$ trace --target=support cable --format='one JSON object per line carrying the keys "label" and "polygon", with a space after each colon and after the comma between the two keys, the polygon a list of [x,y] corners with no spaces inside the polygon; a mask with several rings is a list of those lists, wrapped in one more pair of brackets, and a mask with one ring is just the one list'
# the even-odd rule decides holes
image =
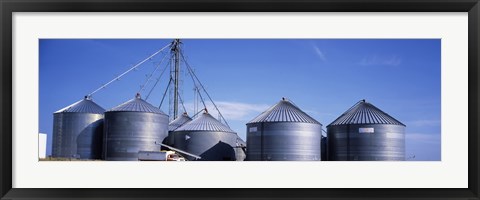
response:
{"label": "support cable", "polygon": [[145,62],[149,60],[153,57],[161,52],[166,49],[166,48],[171,46],[171,44],[169,44],[159,50],[140,62],[135,65],[123,73],[113,79],[100,87],[89,94],[88,93],[87,97],[91,97],[94,94],[102,89],[107,87],[107,86],[115,81],[119,80],[120,78],[131,71],[135,69],[141,65]]}
{"label": "support cable", "polygon": [[179,99],[183,109],[184,113],[187,113],[184,103],[183,98],[182,100],[181,95],[178,95]]}
{"label": "support cable", "polygon": [[200,110],[192,116],[192,119],[202,112],[203,111],[205,111],[205,108]]}
{"label": "support cable", "polygon": [[[192,119],[206,109],[201,109],[200,111],[194,114],[191,118]],[[177,127],[176,129],[172,130],[173,131],[177,130],[179,128],[185,124],[191,121],[186,121],[184,122]]]}
{"label": "support cable", "polygon": [[[230,127],[218,108],[208,93],[203,85],[195,74],[186,60],[184,56],[183,52],[180,52],[180,54],[185,64],[193,79],[194,76],[196,80],[197,80],[203,90],[206,94],[210,101],[211,101],[215,108],[218,112],[220,116],[223,120],[227,126],[227,127],[231,128]],[[203,98],[202,101],[203,103]],[[200,92],[199,93],[200,95]],[[204,104],[205,106],[205,103]]]}
{"label": "support cable", "polygon": [[[160,80],[167,68],[169,68],[169,67],[168,63],[161,73],[157,79],[154,85],[150,90],[148,94],[145,99],[146,100],[148,100],[149,97],[153,91],[155,87],[156,87]],[[167,88],[168,90],[168,85]]]}
{"label": "support cable", "polygon": [[207,108],[206,104],[202,95],[199,89],[198,90],[197,82],[196,84],[194,77],[193,79],[193,74],[192,76],[190,71],[189,70],[190,77],[191,77],[196,89],[197,93],[199,96],[202,103],[205,109],[206,108]]}
{"label": "support cable", "polygon": [[188,65],[188,64],[185,60],[183,56],[183,53],[180,53],[180,54],[182,57],[184,61],[187,66],[187,70],[189,73],[192,80],[197,93],[199,96],[202,103],[205,109],[206,108],[207,108],[206,104],[202,95],[197,84],[197,80],[196,82],[195,79],[191,69]]}
{"label": "support cable", "polygon": [[169,89],[169,87],[172,81],[172,78],[170,78],[170,79],[167,86],[163,96],[160,104],[158,108],[161,108],[162,105],[167,92]]}
{"label": "support cable", "polygon": [[151,80],[151,77],[152,79],[154,73],[159,69],[164,60],[167,56],[169,54],[165,54],[165,55],[155,68],[152,73],[150,73],[146,81],[142,84],[140,89],[136,92],[139,93],[144,90],[145,90],[146,87]]}

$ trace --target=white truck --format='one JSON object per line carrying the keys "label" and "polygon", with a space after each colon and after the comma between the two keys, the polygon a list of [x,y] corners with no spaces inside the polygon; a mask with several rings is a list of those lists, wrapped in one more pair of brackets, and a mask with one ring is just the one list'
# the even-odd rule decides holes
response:
{"label": "white truck", "polygon": [[139,152],[138,153],[138,160],[141,161],[185,161],[185,158],[184,158],[176,153],[175,151],[141,151]]}

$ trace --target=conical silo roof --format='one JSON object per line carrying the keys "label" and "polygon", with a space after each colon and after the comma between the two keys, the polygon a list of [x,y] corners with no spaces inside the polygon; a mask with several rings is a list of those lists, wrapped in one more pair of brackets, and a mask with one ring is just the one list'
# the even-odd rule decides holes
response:
{"label": "conical silo roof", "polygon": [[133,112],[142,112],[164,114],[160,109],[154,106],[142,99],[141,100],[140,94],[137,94],[134,98],[111,109],[106,112],[110,112],[118,111]]}
{"label": "conical silo roof", "polygon": [[282,97],[282,100],[259,115],[246,124],[256,123],[269,122],[300,122],[307,123],[322,124],[317,121],[304,112],[290,101]]}
{"label": "conical silo roof", "polygon": [[193,120],[188,116],[188,114],[187,113],[183,113],[183,114],[175,119],[169,123],[169,131],[173,131],[183,125]]}
{"label": "conical silo roof", "polygon": [[370,103],[366,102],[365,100],[361,100],[335,120],[327,126],[337,125],[358,124],[383,124],[400,125],[405,126],[404,124],[389,115],[381,110]]}
{"label": "conical silo roof", "polygon": [[94,102],[88,97],[86,96],[85,98],[70,105],[55,112],[56,113],[67,113],[65,112],[72,113],[84,113],[103,114],[105,111],[105,109],[104,109]]}
{"label": "conical silo roof", "polygon": [[223,124],[212,116],[207,112],[204,112],[202,115],[196,118],[184,125],[175,130],[176,131],[209,131],[222,132],[226,132],[235,133],[235,132],[225,125]]}

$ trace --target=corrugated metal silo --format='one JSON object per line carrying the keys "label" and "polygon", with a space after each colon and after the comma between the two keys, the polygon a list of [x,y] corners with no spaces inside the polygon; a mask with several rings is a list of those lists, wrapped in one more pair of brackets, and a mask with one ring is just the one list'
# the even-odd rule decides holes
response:
{"label": "corrugated metal silo", "polygon": [[104,127],[104,143],[103,156],[105,160],[115,160],[119,161],[138,160],[138,151],[160,151],[160,146],[159,145],[168,136],[168,115],[164,114],[160,109],[152,105],[141,99],[139,93],[135,98],[124,103],[105,112]]}
{"label": "corrugated metal silo", "polygon": [[105,110],[90,99],[91,98],[86,97],[84,99],[55,112],[54,115],[52,155],[54,157],[90,159],[100,159],[102,150],[103,114]]}
{"label": "corrugated metal silo", "polygon": [[[210,161],[215,161],[228,160],[232,161],[236,160],[234,148],[236,146],[237,134],[232,130],[211,116],[208,112],[204,112],[203,114],[177,129],[174,134],[175,140],[175,147],[177,148],[201,157],[201,160]],[[187,155],[186,158],[193,161],[195,159]]]}
{"label": "corrugated metal silo", "polygon": [[236,161],[244,161],[246,158],[246,142],[244,141],[239,137],[237,137],[237,140],[235,149]]}
{"label": "corrugated metal silo", "polygon": [[169,129],[168,136],[165,143],[168,145],[173,146],[174,146],[174,132],[176,129],[189,122],[193,120],[188,116],[188,114],[187,113],[183,113],[182,115],[178,117],[174,120],[169,123]]}
{"label": "corrugated metal silo", "polygon": [[284,98],[279,102],[246,124],[247,126],[247,161],[302,161],[321,160],[321,130],[322,124],[315,120],[289,101]]}
{"label": "corrugated metal silo", "polygon": [[327,161],[327,137],[324,137],[322,134],[321,139],[321,160],[323,161]]}
{"label": "corrugated metal silo", "polygon": [[366,161],[380,161],[405,160],[405,125],[366,101],[362,100],[349,109],[334,121],[327,126],[328,156],[328,160],[339,161],[349,161],[353,160]]}

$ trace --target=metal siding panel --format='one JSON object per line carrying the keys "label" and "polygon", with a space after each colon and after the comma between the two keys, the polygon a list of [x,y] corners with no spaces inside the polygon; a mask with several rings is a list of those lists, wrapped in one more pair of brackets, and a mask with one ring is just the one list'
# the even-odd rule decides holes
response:
{"label": "metal siding panel", "polygon": [[[377,161],[405,160],[405,127],[401,125],[377,124],[372,125],[342,125],[330,126],[327,128],[328,142],[328,160],[340,161],[349,160],[372,161],[379,160]],[[374,133],[359,133],[359,128],[374,128]],[[396,137],[388,137],[387,133],[392,133],[396,134]],[[345,137],[347,135],[350,137]]]}
{"label": "metal siding panel", "polygon": [[321,160],[323,161],[327,161],[327,137],[323,137],[322,135],[321,140]]}
{"label": "metal siding panel", "polygon": [[[309,123],[285,122],[272,122],[270,123],[259,123],[247,124],[247,160],[252,161],[259,160],[282,161],[296,161],[321,160],[321,125]],[[250,127],[262,127],[255,132],[249,132]]]}
{"label": "metal siding panel", "polygon": [[246,140],[247,148],[247,155],[246,160],[251,161],[249,160],[256,161],[261,160],[261,154],[262,156],[261,149],[261,123],[253,123],[247,125],[247,136]]}
{"label": "metal siding panel", "polygon": [[243,148],[239,147],[235,147],[234,149],[235,151],[236,161],[244,161],[246,158],[246,153]]}
{"label": "metal siding panel", "polygon": [[[234,148],[236,147],[237,134],[229,132],[205,131],[197,131],[193,130],[191,131],[175,131],[174,135],[176,148],[180,149],[187,152],[200,156],[202,161],[216,161],[229,160],[233,161],[236,160],[236,156]],[[193,158],[185,154],[186,159],[193,160]]]}
{"label": "metal siding panel", "polygon": [[56,157],[90,159],[97,159],[101,158],[102,144],[102,136],[103,114],[63,112],[61,113],[54,113],[54,122],[53,137],[52,156]]}
{"label": "metal siding panel", "polygon": [[163,114],[143,112],[105,112],[104,147],[103,155],[105,160],[120,160],[124,161],[129,160],[138,160],[138,151],[160,151],[160,145],[168,135],[168,116]]}

